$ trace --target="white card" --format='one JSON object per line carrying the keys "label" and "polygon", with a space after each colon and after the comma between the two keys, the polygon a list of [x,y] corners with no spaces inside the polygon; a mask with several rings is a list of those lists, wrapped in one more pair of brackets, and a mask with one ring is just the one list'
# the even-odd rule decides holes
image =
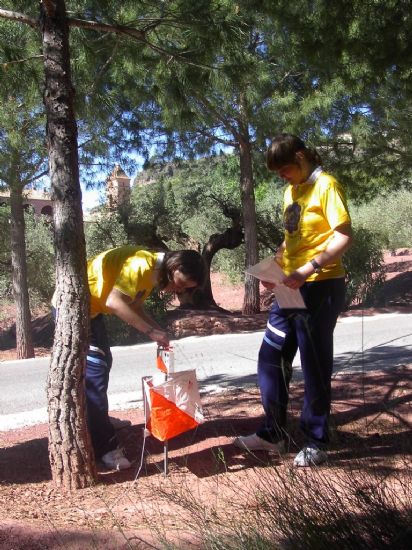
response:
{"label": "white card", "polygon": [[275,284],[276,285],[273,291],[280,308],[291,309],[306,309],[306,307],[301,294],[299,290],[292,289],[281,283],[281,281],[285,275],[280,267],[273,257],[269,257],[256,264],[246,269],[246,273],[247,273],[260,280]]}

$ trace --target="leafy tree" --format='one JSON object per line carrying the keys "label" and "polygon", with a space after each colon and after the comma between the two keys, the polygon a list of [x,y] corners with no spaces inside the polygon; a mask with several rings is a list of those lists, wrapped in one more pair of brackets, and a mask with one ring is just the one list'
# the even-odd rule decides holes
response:
{"label": "leafy tree", "polygon": [[[179,161],[162,165],[158,163],[145,171],[141,179],[151,179],[152,170],[158,180],[148,185],[135,185],[132,195],[130,210],[127,217],[129,238],[147,246],[165,248],[190,247],[201,251],[210,270],[217,253],[221,250],[238,248],[244,239],[241,210],[241,202],[238,182],[239,158],[234,155],[200,159],[196,161]],[[274,250],[282,239],[279,221],[279,208],[272,204],[273,199],[269,198],[268,185],[263,182],[257,187],[258,205],[258,239],[260,247]],[[198,291],[192,298],[201,307],[216,307],[209,279],[202,296]],[[244,273],[241,261],[238,268]]]}
{"label": "leafy tree", "polygon": [[[328,135],[334,136],[347,129],[350,118],[350,102],[352,98],[340,74],[334,71],[331,64],[324,68],[312,61],[313,52],[306,53],[301,45],[307,37],[300,37],[292,24],[291,33],[285,22],[289,22],[291,11],[295,12],[296,21],[304,20],[305,31],[314,33],[322,24],[314,6],[307,14],[296,7],[286,10],[286,17],[274,3],[259,2],[258,10],[255,2],[244,2],[241,6],[234,2],[232,7],[242,15],[244,24],[240,47],[226,47],[214,54],[219,61],[215,69],[207,71],[203,67],[161,64],[154,77],[154,90],[162,110],[161,115],[169,133],[163,143],[165,153],[175,151],[192,156],[216,149],[218,144],[232,148],[239,157],[239,174],[246,253],[246,266],[257,262],[258,245],[255,206],[255,187],[258,168],[254,162],[253,151],[264,151],[268,136],[281,131],[289,131],[301,134],[306,138],[311,136],[321,144],[328,143]],[[259,306],[258,286],[256,280],[246,276],[244,312],[257,311]],[[257,162],[264,164],[262,155]]]}
{"label": "leafy tree", "polygon": [[85,224],[85,233],[87,249],[87,257],[90,257],[110,248],[113,248],[127,244],[127,236],[125,228],[120,219],[117,213],[109,212],[103,207],[100,211],[96,212],[93,221]]}
{"label": "leafy tree", "polygon": [[267,2],[275,17],[282,20],[292,49],[297,57],[306,60],[311,69],[314,87],[317,93],[312,98],[321,105],[322,97],[331,103],[331,115],[328,120],[323,120],[321,125],[307,127],[313,143],[323,148],[323,156],[347,188],[348,195],[357,201],[369,201],[375,194],[402,186],[411,188],[410,105],[411,99],[410,70],[412,59],[412,48],[408,36],[412,17],[409,1],[377,0],[371,2],[344,0],[332,4],[326,0],[303,0],[297,4],[282,0],[275,3]]}

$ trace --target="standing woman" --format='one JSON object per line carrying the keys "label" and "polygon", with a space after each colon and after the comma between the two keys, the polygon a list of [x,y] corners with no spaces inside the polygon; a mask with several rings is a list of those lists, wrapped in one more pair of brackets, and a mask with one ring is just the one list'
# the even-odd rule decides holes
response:
{"label": "standing woman", "polygon": [[[304,401],[299,424],[307,442],[294,460],[294,466],[309,466],[324,463],[327,458],[325,448],[329,440],[328,427],[331,402],[331,379],[333,367],[333,335],[338,316],[344,306],[345,292],[345,274],[341,258],[351,243],[351,222],[344,194],[336,179],[322,170],[320,157],[315,150],[307,147],[299,137],[289,134],[281,134],[274,138],[267,152],[267,167],[289,183],[285,191],[283,213],[285,237],[275,257],[285,273],[283,283],[294,290],[299,288],[308,309],[304,310],[281,309],[275,301],[271,309],[258,360],[258,379],[265,416],[264,424],[255,434],[235,438],[234,445],[250,451],[256,450],[283,451],[285,447],[286,431],[286,416],[290,374],[283,359],[296,344],[299,348],[304,379]],[[268,288],[274,288],[270,283],[263,283]]]}

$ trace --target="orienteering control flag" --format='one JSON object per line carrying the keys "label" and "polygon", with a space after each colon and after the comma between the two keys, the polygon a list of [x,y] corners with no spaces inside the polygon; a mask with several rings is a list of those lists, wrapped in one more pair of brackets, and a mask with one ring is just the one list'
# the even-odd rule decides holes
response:
{"label": "orienteering control flag", "polygon": [[153,436],[161,441],[165,441],[196,427],[204,421],[195,370],[187,370],[169,374],[167,380],[156,381],[156,377],[145,377],[144,384],[147,416],[146,421],[146,426]]}

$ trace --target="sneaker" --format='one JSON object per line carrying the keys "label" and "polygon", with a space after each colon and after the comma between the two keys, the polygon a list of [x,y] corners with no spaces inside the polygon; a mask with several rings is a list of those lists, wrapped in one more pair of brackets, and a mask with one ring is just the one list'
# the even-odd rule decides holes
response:
{"label": "sneaker", "polygon": [[256,434],[252,434],[247,436],[239,436],[234,439],[233,444],[237,447],[243,450],[250,451],[262,450],[281,453],[285,451],[285,445],[283,440],[276,443],[272,443],[267,441],[260,437]]}
{"label": "sneaker", "polygon": [[109,417],[110,422],[113,427],[115,430],[119,430],[123,428],[128,427],[132,425],[132,422],[129,420],[125,420],[114,417]]}
{"label": "sneaker", "polygon": [[106,467],[111,470],[124,470],[129,468],[132,466],[129,460],[126,458],[122,449],[115,449],[112,451],[110,451],[101,457],[101,460]]}
{"label": "sneaker", "polygon": [[299,467],[305,467],[316,466],[321,464],[327,461],[327,453],[313,445],[309,446],[305,446],[296,456],[294,460],[294,466]]}

